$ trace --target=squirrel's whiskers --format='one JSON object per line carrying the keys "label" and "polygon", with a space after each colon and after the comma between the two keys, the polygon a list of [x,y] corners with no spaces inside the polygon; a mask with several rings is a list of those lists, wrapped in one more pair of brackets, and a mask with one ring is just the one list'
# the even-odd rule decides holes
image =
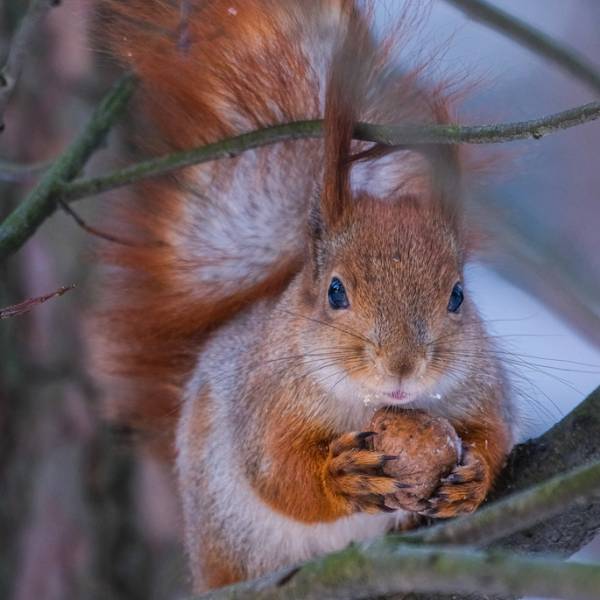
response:
{"label": "squirrel's whiskers", "polygon": [[[428,144],[399,150],[352,140],[356,123],[401,124],[451,123],[451,107],[443,86],[425,81],[423,65],[399,66],[392,52],[403,38],[400,26],[384,40],[374,35],[369,3],[346,0],[235,0],[189,1],[183,29],[178,3],[159,0],[99,0],[106,17],[101,33],[115,56],[139,77],[136,134],[147,152],[184,150],[276,124],[324,118],[324,139],[295,140],[251,150],[237,157],[190,167],[168,178],[146,182],[112,214],[119,230],[141,243],[135,246],[108,245],[103,253],[111,269],[101,285],[104,308],[95,340],[102,366],[109,372],[109,412],[157,437],[176,464],[188,555],[196,591],[256,576],[384,533],[400,522],[415,524],[420,515],[447,517],[473,510],[483,501],[512,444],[515,418],[501,359],[474,305],[463,272],[471,244],[461,204],[463,160],[457,146]],[[410,513],[385,504],[403,483],[382,471],[387,457],[370,449],[368,425],[374,409],[382,405],[407,405],[446,419],[464,444],[457,476],[435,497],[422,499]]]}

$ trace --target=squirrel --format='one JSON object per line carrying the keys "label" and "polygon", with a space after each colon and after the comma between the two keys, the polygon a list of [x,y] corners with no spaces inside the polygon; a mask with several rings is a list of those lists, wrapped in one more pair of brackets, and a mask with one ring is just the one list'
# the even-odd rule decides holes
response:
{"label": "squirrel", "polygon": [[503,367],[468,291],[463,269],[470,252],[469,233],[461,201],[464,160],[456,145],[428,144],[398,149],[353,139],[357,122],[384,124],[450,124],[450,102],[443,87],[424,83],[422,66],[408,69],[395,62],[394,53],[402,37],[399,28],[384,39],[376,36],[368,6],[352,0],[215,0],[209,1],[99,0],[104,16],[102,34],[112,54],[139,77],[136,116],[141,148],[155,153],[187,149],[272,125],[307,119],[324,119],[323,139],[289,140],[183,170],[139,185],[134,196],[120,203],[115,221],[137,243],[108,246],[104,256],[112,267],[102,284],[101,357],[116,383],[108,397],[111,414],[124,419],[173,452],[183,512],[185,542],[196,592],[260,575],[383,533],[410,519],[410,513],[389,509],[384,499],[403,484],[381,471],[388,457],[371,449],[365,428],[375,407],[393,405],[420,409],[449,420],[463,442],[462,461],[427,500],[421,513],[433,518],[446,518],[473,511],[483,502],[512,445],[516,417]]}

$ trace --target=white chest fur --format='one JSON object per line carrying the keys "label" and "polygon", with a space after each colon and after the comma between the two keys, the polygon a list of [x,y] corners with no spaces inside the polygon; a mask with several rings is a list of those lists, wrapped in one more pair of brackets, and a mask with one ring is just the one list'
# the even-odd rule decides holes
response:
{"label": "white chest fur", "polygon": [[402,511],[392,514],[357,514],[328,523],[306,524],[292,519],[276,511],[262,500],[247,483],[244,478],[231,476],[226,481],[222,473],[218,481],[212,480],[212,485],[220,485],[228,488],[225,496],[222,489],[219,496],[240,499],[237,503],[230,506],[231,518],[226,521],[233,526],[228,539],[234,539],[234,529],[240,536],[240,542],[254,548],[261,548],[261,552],[249,556],[248,568],[250,572],[258,573],[306,560],[315,556],[342,549],[354,541],[362,541],[378,537],[403,520],[406,514]]}
{"label": "white chest fur", "polygon": [[[239,464],[229,456],[223,456],[231,446],[224,444],[222,437],[218,442],[206,444],[205,457],[213,457],[204,464],[209,472],[205,481],[203,494],[206,500],[219,498],[220,510],[225,512],[222,521],[227,540],[239,540],[240,554],[247,557],[247,567],[250,574],[258,574],[309,559],[316,556],[344,548],[352,542],[368,540],[382,535],[401,522],[408,515],[404,511],[371,515],[367,514],[357,514],[328,523],[306,524],[290,518],[278,512],[264,502],[246,480]],[[247,548],[260,548],[260,552],[246,552]],[[220,460],[215,461],[216,453],[221,454]]]}

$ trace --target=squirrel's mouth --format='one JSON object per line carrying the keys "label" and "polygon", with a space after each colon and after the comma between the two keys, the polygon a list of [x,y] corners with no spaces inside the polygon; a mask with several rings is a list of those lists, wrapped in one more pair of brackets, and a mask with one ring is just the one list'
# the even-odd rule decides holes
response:
{"label": "squirrel's mouth", "polygon": [[401,390],[397,390],[390,392],[386,392],[385,395],[393,399],[397,403],[402,404],[410,402],[411,398],[409,394],[405,391],[400,389]]}

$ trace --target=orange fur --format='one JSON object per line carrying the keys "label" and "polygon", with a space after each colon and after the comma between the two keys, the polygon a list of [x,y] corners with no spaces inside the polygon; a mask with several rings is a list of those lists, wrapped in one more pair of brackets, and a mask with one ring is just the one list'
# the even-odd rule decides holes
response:
{"label": "orange fur", "polygon": [[504,465],[511,442],[510,432],[500,415],[494,415],[494,406],[490,405],[488,414],[478,422],[456,422],[455,427],[464,444],[464,454],[462,462],[450,475],[430,500],[426,514],[439,518],[448,518],[472,512],[484,502],[499,472]]}
{"label": "orange fur", "polygon": [[[353,47],[339,56],[370,52],[372,60],[338,66],[336,86],[346,85],[339,95],[329,94],[330,143],[339,145],[348,141],[354,117],[382,122],[406,119],[446,121],[449,113],[440,90],[419,89],[420,66],[397,81],[384,83],[388,89],[379,101],[359,112],[352,108],[356,101],[352,82],[344,84],[344,76],[363,77],[364,90],[375,80],[395,42],[393,36],[375,52],[368,30],[368,19],[359,18],[353,2],[346,0],[312,0],[306,3],[289,0],[223,0],[180,2],[164,0],[97,0],[104,18],[97,39],[112,55],[138,75],[140,82],[135,102],[139,147],[145,153],[158,154],[213,142],[253,129],[294,120],[321,117],[319,94],[310,65],[285,32],[292,28],[296,37],[315,29],[328,11],[356,12],[349,23],[356,30],[346,39]],[[103,283],[103,307],[99,312],[96,357],[101,370],[109,376],[108,415],[130,423],[148,440],[169,451],[179,408],[182,387],[193,366],[198,349],[210,332],[258,299],[281,293],[303,262],[301,235],[295,247],[283,247],[270,264],[238,284],[235,292],[194,280],[194,272],[209,264],[216,268],[230,259],[208,249],[195,263],[185,254],[185,243],[202,224],[182,225],[189,200],[186,186],[192,185],[196,171],[191,167],[168,177],[138,185],[130,202],[114,204],[106,228],[138,242],[138,246],[105,245],[100,252],[104,262],[112,267]],[[276,161],[297,160],[298,154],[314,154],[315,142],[292,142],[282,145]],[[271,177],[273,154],[268,150],[260,151],[254,177],[267,180]],[[210,176],[216,181],[227,181],[240,159],[210,165]],[[351,157],[339,155],[329,167],[341,175]]]}
{"label": "orange fur", "polygon": [[[142,149],[155,153],[184,149],[215,141],[249,130],[299,118],[318,117],[315,97],[296,83],[304,78],[307,67],[289,47],[289,41],[282,38],[281,23],[293,3],[277,0],[235,0],[224,2],[193,2],[185,25],[188,47],[178,45],[182,24],[178,3],[158,0],[99,0],[106,20],[100,32],[102,43],[141,79],[136,104],[142,108],[143,132]],[[170,452],[174,427],[179,410],[181,390],[202,340],[220,324],[234,316],[241,308],[263,297],[279,293],[299,267],[300,256],[287,255],[250,284],[241,283],[235,293],[193,284],[190,264],[169,239],[169,231],[177,228],[184,202],[180,187],[190,171],[139,185],[133,202],[115,207],[110,227],[127,229],[128,238],[138,240],[138,247],[106,246],[101,251],[105,263],[119,267],[105,279],[104,307],[99,316],[99,337],[105,339],[99,353],[101,369],[116,379],[107,401],[109,415],[134,425],[149,441]],[[253,63],[257,45],[264,46],[272,57],[266,66]],[[245,127],[237,126],[226,112],[231,108],[246,121]],[[215,177],[227,177],[231,165],[216,165]],[[231,60],[232,53],[244,53],[240,58],[244,71]],[[206,256],[206,262],[218,263],[219,257]],[[294,73],[285,72],[288,64],[294,64]],[[295,10],[310,17],[310,11]]]}
{"label": "orange fur", "polygon": [[268,453],[275,457],[273,468],[268,477],[263,475],[256,478],[254,485],[263,498],[275,509],[306,523],[327,522],[352,514],[357,511],[374,512],[385,511],[383,496],[394,493],[400,483],[382,474],[381,469],[388,456],[367,449],[365,439],[360,432],[346,433],[336,437],[325,430],[304,425],[299,431],[294,428],[301,424],[288,420],[282,420],[279,425],[269,428],[265,443]]}
{"label": "orange fur", "polygon": [[[449,418],[468,446],[464,461],[430,501],[431,515],[443,517],[473,509],[482,501],[510,445],[510,410],[503,374],[480,319],[468,296],[459,315],[448,312],[448,297],[462,274],[468,248],[460,206],[461,157],[456,147],[434,147],[394,154],[351,138],[356,120],[390,123],[448,122],[450,108],[440,88],[422,83],[420,68],[401,70],[390,65],[393,37],[379,44],[371,33],[369,16],[350,0],[226,0],[178,2],[171,0],[100,0],[109,20],[104,27],[111,51],[140,75],[139,102],[146,152],[182,149],[272,124],[325,116],[325,139],[291,142],[250,152],[231,160],[191,168],[143,186],[116,217],[138,245],[108,247],[104,256],[114,269],[105,280],[102,359],[118,381],[109,398],[113,411],[155,435],[171,451],[177,423],[177,462],[188,552],[197,590],[247,578],[380,533],[392,526],[384,499],[402,484],[381,473],[387,457],[368,449],[360,430],[369,420],[368,396],[389,404],[401,385],[410,390],[410,407],[431,410]],[[342,278],[350,299],[350,310],[338,310],[327,301],[332,278]]]}

